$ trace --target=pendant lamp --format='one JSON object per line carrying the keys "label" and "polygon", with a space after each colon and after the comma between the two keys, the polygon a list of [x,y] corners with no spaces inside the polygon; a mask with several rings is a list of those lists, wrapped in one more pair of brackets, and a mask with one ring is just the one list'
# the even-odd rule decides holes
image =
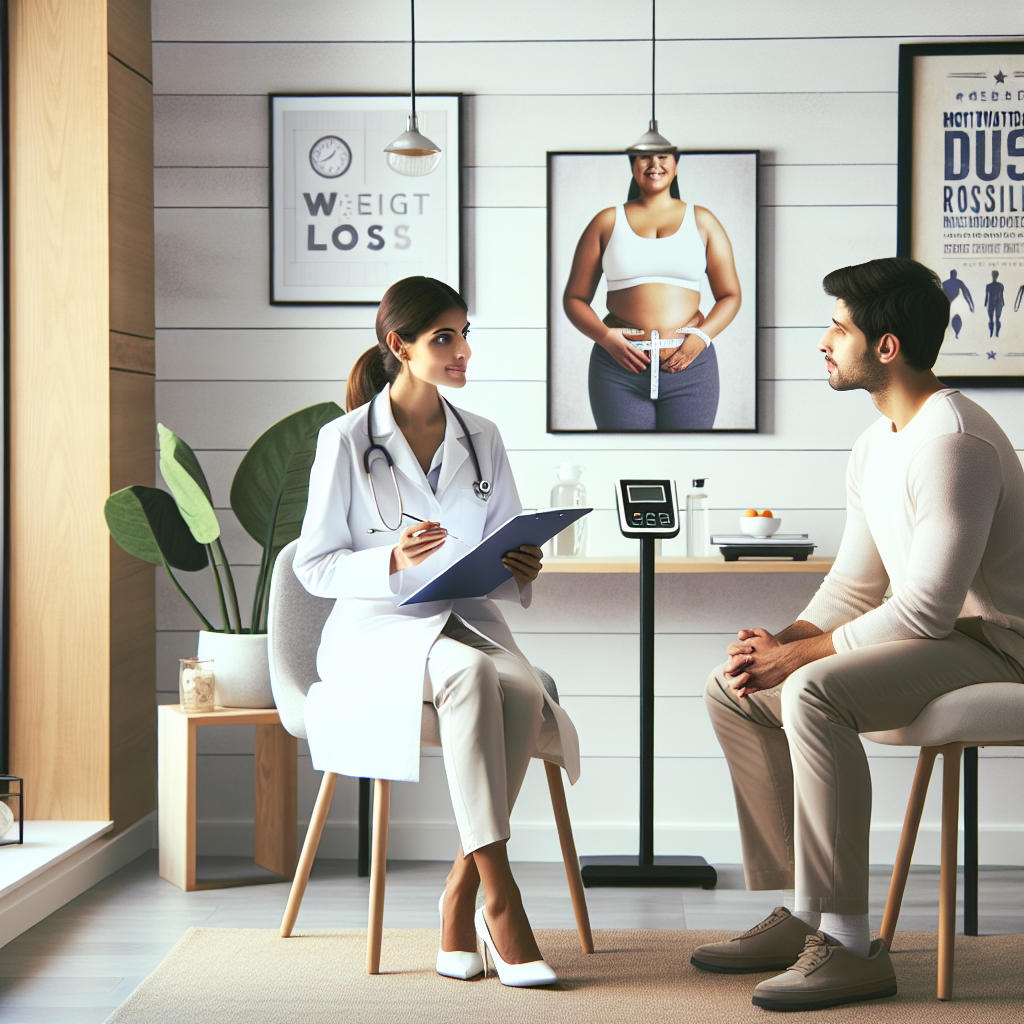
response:
{"label": "pendant lamp", "polygon": [[438,166],[441,156],[441,150],[435,143],[419,132],[416,110],[415,77],[415,0],[410,0],[411,16],[411,112],[407,124],[407,130],[398,137],[384,150],[387,155],[387,163],[394,171],[407,176],[422,176],[430,173]]}
{"label": "pendant lamp", "polygon": [[652,59],[651,118],[648,131],[641,136],[635,143],[626,150],[627,154],[636,155],[647,155],[675,151],[675,147],[658,132],[658,124],[655,114],[655,66],[656,44],[656,0],[652,0]]}

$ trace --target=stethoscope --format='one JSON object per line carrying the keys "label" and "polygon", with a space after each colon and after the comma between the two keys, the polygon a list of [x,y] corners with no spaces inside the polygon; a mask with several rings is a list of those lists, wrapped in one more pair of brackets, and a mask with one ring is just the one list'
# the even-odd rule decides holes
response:
{"label": "stethoscope", "polygon": [[[374,405],[380,393],[371,399],[367,420],[367,428],[370,444],[364,453],[363,460],[371,493],[380,519],[385,528],[384,530],[368,529],[367,533],[394,532],[400,528],[402,519],[407,517],[416,521],[425,521],[421,518],[405,512],[400,488],[398,482],[394,462],[386,447],[375,440],[373,430]],[[398,499],[399,517],[396,526],[389,526],[380,508],[370,467],[371,457],[374,452],[379,452],[383,457],[391,473]],[[491,482],[483,478],[474,443],[464,420],[456,408],[446,399],[442,399],[454,415],[463,431],[469,446],[469,453],[475,469],[476,479],[473,488],[476,495],[486,502],[493,493]]]}

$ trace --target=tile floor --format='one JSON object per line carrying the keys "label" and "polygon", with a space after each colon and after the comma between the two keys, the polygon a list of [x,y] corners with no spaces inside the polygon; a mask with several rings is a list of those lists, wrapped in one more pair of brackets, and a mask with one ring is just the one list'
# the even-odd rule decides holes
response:
{"label": "tile floor", "polygon": [[[0,950],[0,1024],[100,1024],[162,960],[189,926],[277,928],[287,899],[287,883],[275,882],[184,893],[158,877],[156,851],[149,852],[99,884]],[[746,893],[739,865],[721,865],[717,889],[589,889],[587,893],[593,928],[743,929],[758,921],[783,900],[780,892]],[[323,861],[316,864],[297,927],[365,927],[368,881],[356,876],[354,861]],[[388,869],[385,927],[435,927],[437,901],[448,866],[438,862],[391,862]],[[985,933],[1024,933],[1024,868],[982,868],[980,884],[979,930]],[[530,918],[536,928],[571,928],[574,920],[561,864],[521,863],[515,867]],[[899,924],[909,930],[936,930],[938,868],[913,869]],[[239,858],[201,858],[200,876],[266,881],[266,873]],[[891,869],[880,867],[871,872],[872,925],[878,928]]]}

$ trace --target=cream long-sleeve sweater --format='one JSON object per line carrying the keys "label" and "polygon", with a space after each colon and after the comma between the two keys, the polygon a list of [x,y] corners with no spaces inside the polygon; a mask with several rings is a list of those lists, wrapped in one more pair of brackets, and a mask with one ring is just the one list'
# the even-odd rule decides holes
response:
{"label": "cream long-sleeve sweater", "polygon": [[[901,639],[937,639],[949,635],[961,619],[961,628],[1024,664],[1024,469],[1008,438],[988,413],[958,392],[949,388],[932,395],[910,423],[897,433],[886,417],[864,431],[853,448],[847,474],[848,508],[845,531],[834,566],[800,618],[832,634],[837,653]],[[891,583],[892,597],[883,603],[883,596]]]}

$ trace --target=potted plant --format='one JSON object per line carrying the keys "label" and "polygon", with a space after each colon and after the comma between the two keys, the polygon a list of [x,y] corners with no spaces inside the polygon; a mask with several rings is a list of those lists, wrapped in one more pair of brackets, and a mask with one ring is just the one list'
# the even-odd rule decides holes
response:
{"label": "potted plant", "polygon": [[[232,482],[230,504],[241,525],[263,548],[249,618],[244,622],[231,568],[221,541],[221,531],[206,478],[192,449],[164,425],[158,424],[161,472],[169,491],[137,484],[111,494],[105,504],[104,514],[113,539],[130,554],[164,568],[181,595],[201,621],[198,657],[214,659],[217,705],[234,707],[273,707],[266,642],[270,581],[275,561],[282,548],[298,537],[307,502],[309,478],[319,429],[344,411],[331,401],[302,409],[275,424],[257,439],[242,460]],[[221,629],[209,620],[184,590],[173,571],[197,572],[208,568],[212,572],[220,609]]]}

